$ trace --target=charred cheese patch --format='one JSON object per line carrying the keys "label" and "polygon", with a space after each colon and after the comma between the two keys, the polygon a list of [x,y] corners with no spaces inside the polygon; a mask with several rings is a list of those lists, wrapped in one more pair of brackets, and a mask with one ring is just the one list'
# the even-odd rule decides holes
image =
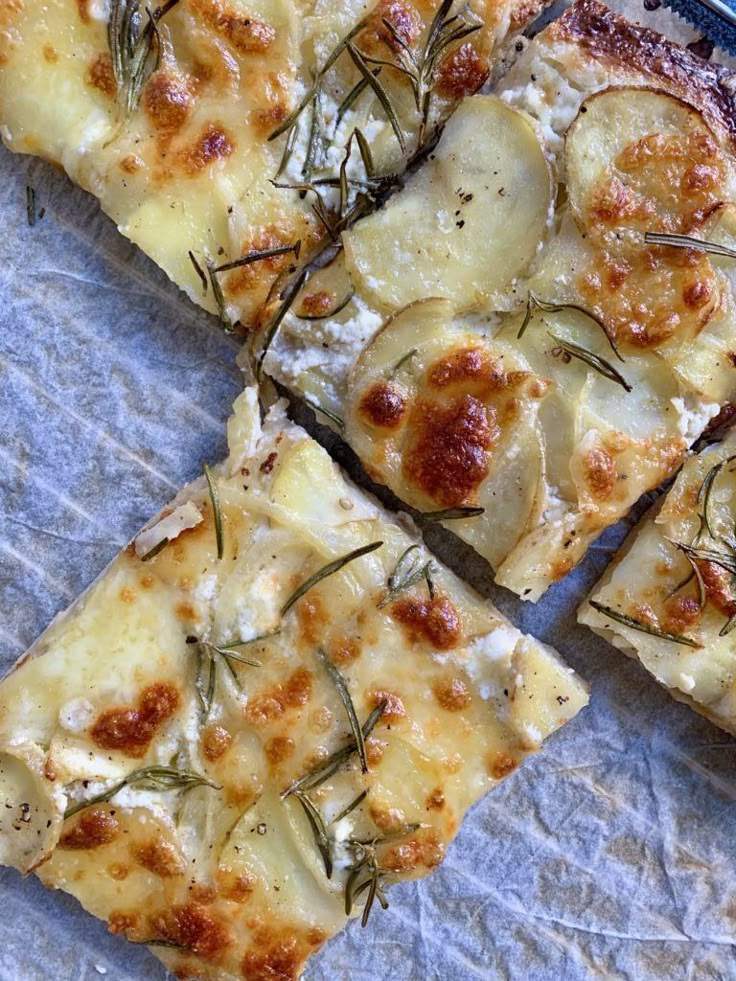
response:
{"label": "charred cheese patch", "polygon": [[[648,672],[673,695],[730,732],[736,732],[736,700],[734,696],[734,673],[736,669],[736,635],[732,631],[732,619],[736,613],[736,569],[731,535],[736,517],[736,434],[731,430],[724,439],[688,459],[665,499],[633,531],[622,554],[591,594],[590,600],[603,606],[597,609],[587,602],[580,608],[579,619],[628,654],[639,659]],[[691,562],[678,544],[688,550]]]}
{"label": "charred cheese patch", "polygon": [[[177,534],[152,558],[129,546],[62,621],[55,623],[0,687],[0,859],[25,871],[34,868],[47,885],[68,890],[115,932],[150,946],[178,978],[298,978],[308,957],[345,925],[351,864],[379,873],[381,886],[425,875],[440,863],[466,809],[528,754],[587,702],[583,686],[549,651],[513,628],[341,475],[324,451],[277,408],[261,425],[255,389],[241,395],[229,427],[231,455],[215,472],[224,530],[224,554],[218,559],[212,507],[204,479],[190,486],[156,520],[171,531],[174,515],[201,516],[194,528],[180,521]],[[305,792],[324,825],[333,870],[328,872],[298,795],[286,793],[296,780],[325,770]],[[387,582],[409,548],[421,565],[431,564],[431,589],[424,579],[392,594]],[[362,772],[345,707],[327,663],[341,676],[365,733],[367,772]],[[289,597],[328,564],[372,542],[381,544],[315,584],[284,613]],[[457,357],[435,371],[435,381],[455,387]],[[366,899],[362,889],[351,904],[354,915]],[[157,542],[155,523],[141,534]],[[334,820],[363,794],[346,818]]]}

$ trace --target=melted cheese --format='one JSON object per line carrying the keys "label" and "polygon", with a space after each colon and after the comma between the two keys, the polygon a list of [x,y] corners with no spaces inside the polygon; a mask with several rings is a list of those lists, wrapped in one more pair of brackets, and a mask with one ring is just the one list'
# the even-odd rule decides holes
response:
{"label": "melted cheese", "polygon": [[[646,230],[683,233],[734,246],[736,169],[731,145],[704,114],[676,93],[655,88],[650,75],[585,56],[584,45],[559,44],[560,27],[556,23],[534,40],[494,97],[472,96],[452,120],[472,128],[475,142],[490,141],[486,153],[466,153],[441,140],[434,159],[387,206],[345,234],[345,255],[308,282],[294,309],[322,291],[336,300],[357,291],[352,303],[317,323],[289,317],[265,366],[274,374],[344,421],[344,433],[371,474],[420,512],[481,506],[485,514],[447,524],[493,564],[498,582],[532,601],[573,569],[600,533],[677,470],[689,446],[723,405],[736,399],[736,327],[733,261],[696,251],[647,245]],[[523,159],[550,161],[559,183],[548,234],[538,219],[550,199],[539,171],[532,181],[522,167],[505,166],[522,134],[535,145]],[[456,193],[455,234],[465,235],[463,199],[481,205],[482,220],[458,246],[445,242],[446,189]],[[494,129],[485,118],[504,102],[518,110]],[[509,220],[497,184],[522,205]],[[543,303],[524,317],[530,292]],[[431,382],[442,362],[446,383]]]}
{"label": "melted cheese", "polygon": [[[723,633],[730,617],[736,612],[736,595],[733,591],[733,577],[716,562],[696,559],[704,587],[706,603],[702,608],[696,579],[682,586],[692,569],[685,557],[671,543],[678,542],[711,550],[731,558],[734,553],[727,543],[736,517],[736,482],[732,459],[736,452],[736,433],[732,432],[722,441],[688,460],[662,504],[633,531],[623,554],[593,591],[591,599],[654,629],[689,638],[696,647],[644,633],[635,627],[619,623],[585,603],[580,609],[579,619],[635,658],[670,692],[730,732],[736,732],[736,701],[733,694],[736,675],[736,641],[732,632]],[[707,501],[709,526],[700,527],[705,505],[701,489],[709,473],[714,475]]]}
{"label": "melted cheese", "polygon": [[[152,950],[181,978],[297,978],[306,958],[346,923],[343,895],[356,847],[351,841],[381,836],[376,855],[385,873],[385,884],[426,874],[439,863],[467,808],[506,775],[587,702],[583,686],[552,652],[517,631],[343,477],[323,450],[275,408],[261,428],[255,391],[241,395],[229,427],[231,457],[215,471],[223,518],[224,554],[218,561],[212,504],[203,478],[183,491],[151,531],[189,510],[200,516],[146,562],[131,545],[71,611],[49,629],[0,686],[0,859],[25,871],[34,867],[46,885],[63,888],[133,942],[153,941]],[[347,743],[350,732],[343,702],[316,653],[320,648],[341,672],[361,722],[382,701],[386,711],[367,741],[368,773],[362,774],[354,756],[309,795],[326,822],[336,869],[329,879],[299,800],[279,796],[292,782]],[[193,771],[213,784],[182,791],[134,784],[65,821],[65,808],[108,790],[138,769],[157,765]],[[218,645],[262,637],[238,651],[261,662],[261,668],[219,658],[209,711],[203,714],[194,636]],[[280,611],[287,597],[315,571],[350,551],[375,541],[383,544],[308,591],[284,616]],[[417,564],[431,563],[433,596],[422,579],[384,603],[387,579],[409,546]],[[369,795],[344,821],[329,824],[363,789]]]}
{"label": "melted cheese", "polygon": [[[27,2],[5,4],[0,11],[0,133],[11,150],[39,155],[63,167],[72,179],[95,195],[123,233],[146,252],[196,302],[212,312],[219,312],[213,288],[204,289],[190,252],[200,266],[225,264],[253,251],[302,242],[303,260],[325,245],[325,229],[312,212],[313,196],[273,186],[288,137],[268,138],[288,118],[339,41],[370,14],[366,28],[355,40],[365,53],[383,59],[392,55],[384,17],[413,45],[419,44],[439,4],[392,0],[339,3],[310,0],[198,0],[179,4],[160,21],[160,64],[143,85],[139,106],[128,115],[119,108],[108,40],[109,5],[82,0],[49,0],[40,11]],[[335,177],[355,127],[369,135],[378,174],[401,171],[406,159],[375,95],[369,90],[352,105],[338,127],[338,108],[361,76],[345,52],[325,78],[317,121],[322,128],[313,177]],[[484,82],[493,48],[509,29],[513,3],[477,0],[474,7],[484,26],[470,41],[455,46],[443,56],[430,124],[440,121],[458,98]],[[288,267],[289,258],[279,257],[218,275],[229,322],[254,325],[277,275]],[[397,72],[385,72],[385,83],[395,104],[409,153],[416,141],[419,118],[408,83]],[[291,184],[311,177],[305,164],[312,118],[308,107],[297,126],[292,160],[281,180]]]}

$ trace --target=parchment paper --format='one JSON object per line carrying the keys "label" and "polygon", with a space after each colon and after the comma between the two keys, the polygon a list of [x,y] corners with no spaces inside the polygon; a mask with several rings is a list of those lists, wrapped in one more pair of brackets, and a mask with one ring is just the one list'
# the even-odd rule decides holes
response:
{"label": "parchment paper", "polygon": [[[447,562],[496,602],[522,628],[555,645],[592,686],[592,704],[535,758],[471,811],[441,870],[425,881],[392,889],[390,911],[375,913],[366,931],[357,922],[316,957],[305,975],[311,981],[398,979],[425,981],[509,978],[515,981],[575,981],[594,977],[707,981],[736,978],[736,741],[666,697],[643,670],[574,622],[574,610],[602,570],[626,529],[621,525],[594,547],[582,567],[533,607],[492,586],[485,565],[438,530],[430,542]],[[1,151],[0,156],[0,212],[3,220],[0,271],[0,665],[4,670],[98,573],[141,524],[208,461],[225,453],[225,416],[239,389],[235,342],[226,338],[144,256],[122,239],[90,198],[45,164]],[[163,980],[167,973],[148,952],[110,934],[66,895],[48,893],[35,879],[0,870],[0,978],[16,981]],[[33,184],[46,215],[33,229],[25,223],[25,184]],[[671,27],[674,19],[660,10],[646,16],[654,26]],[[696,33],[685,28],[678,39],[691,40]]]}

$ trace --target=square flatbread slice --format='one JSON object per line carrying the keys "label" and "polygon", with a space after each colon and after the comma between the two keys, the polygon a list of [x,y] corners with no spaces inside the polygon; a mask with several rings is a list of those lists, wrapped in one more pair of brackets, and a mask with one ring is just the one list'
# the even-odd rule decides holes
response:
{"label": "square flatbread slice", "polygon": [[71,610],[49,628],[0,685],[0,860],[74,895],[90,911],[135,943],[146,943],[180,978],[297,979],[307,958],[354,916],[378,911],[392,882],[425,875],[439,864],[467,809],[588,702],[584,686],[551,650],[519,632],[342,475],[324,451],[275,406],[262,427],[254,389],[239,396],[229,425],[230,459],[187,488],[130,545]]}
{"label": "square flatbread slice", "polygon": [[579,611],[579,619],[638,661],[671,694],[731,733],[736,734],[736,694],[733,687],[736,674],[736,570],[736,431],[731,431],[723,439],[689,458],[663,501],[635,528],[620,555]]}
{"label": "square flatbread slice", "polygon": [[[207,264],[219,268],[253,253],[300,245],[302,260],[322,247],[327,231],[308,200],[294,188],[274,187],[272,178],[286,184],[337,178],[347,142],[357,128],[370,144],[376,167],[394,174],[417,149],[420,118],[408,78],[380,67],[397,50],[423,52],[436,14],[440,14],[426,87],[430,93],[427,134],[448,114],[457,98],[486,82],[498,44],[539,10],[542,3],[513,0],[475,0],[471,10],[458,3],[375,0],[181,0],[152,9],[153,23],[140,0],[49,0],[41,17],[33,4],[7,3],[0,9],[0,126],[4,142],[11,150],[38,155],[64,168],[74,182],[93,193],[124,235],[138,245],[197,302],[230,324],[253,322],[277,275],[294,262],[294,254],[271,257],[268,261],[215,273],[216,281],[208,285]],[[360,63],[382,95],[368,86],[344,43],[350,38]],[[390,117],[380,99],[385,96],[394,115]]]}
{"label": "square flatbread slice", "polygon": [[[535,38],[494,92],[467,98],[454,113],[430,159],[384,207],[343,234],[344,254],[305,285],[264,358],[264,369],[335,417],[371,475],[420,512],[449,512],[453,529],[491,563],[498,582],[533,601],[574,567],[601,532],[624,516],[635,501],[675,472],[690,445],[723,404],[736,397],[736,262],[736,111],[733,74],[622,18],[595,0],[581,0]],[[711,241],[719,255],[693,246],[691,239]],[[665,234],[666,246],[646,240],[646,233]]]}

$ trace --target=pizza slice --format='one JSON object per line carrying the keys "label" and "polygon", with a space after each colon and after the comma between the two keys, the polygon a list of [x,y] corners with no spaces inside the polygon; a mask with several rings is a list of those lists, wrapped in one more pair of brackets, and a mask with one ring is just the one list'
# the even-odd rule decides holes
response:
{"label": "pizza slice", "polygon": [[[427,144],[459,98],[486,82],[500,42],[538,12],[544,0],[476,0],[469,8],[451,0],[381,0],[341,3],[324,0],[169,0],[149,10],[140,0],[49,0],[41,18],[33,4],[5,4],[0,14],[0,126],[4,141],[11,150],[38,155],[64,168],[72,180],[95,195],[125,236],[143,249],[194,301],[220,316],[226,326],[254,323],[278,275],[319,252],[330,240],[323,213],[339,199],[340,174],[346,170],[351,201],[342,200],[343,221],[371,209],[393,187],[396,176]],[[405,71],[391,70],[384,63],[400,55]],[[318,188],[316,201],[303,187]]]}
{"label": "pizza slice", "polygon": [[442,565],[411,534],[344,478],[323,449],[287,419],[280,403],[261,425],[256,392],[249,388],[238,399],[229,426],[230,458],[184,490],[124,551],[80,600],[48,629],[0,685],[0,860],[78,898],[84,907],[134,943],[145,944],[180,978],[297,979],[307,958],[354,916],[367,917],[388,902],[386,890],[393,882],[424,876],[439,864],[467,809],[587,703],[585,687],[551,650],[521,633]]}
{"label": "pizza slice", "polygon": [[732,431],[687,460],[670,491],[632,532],[622,552],[579,611],[579,619],[630,656],[637,658],[649,673],[675,697],[726,730],[736,734],[736,705],[733,682],[736,671],[736,646],[733,632],[736,620],[736,431]]}
{"label": "pizza slice", "polygon": [[261,341],[258,357],[261,368],[317,407],[354,447],[370,475],[423,515],[451,520],[450,527],[490,562],[500,583],[532,601],[571,570],[603,530],[622,518],[637,499],[673,474],[710,418],[736,394],[736,264],[736,110],[732,96],[735,75],[622,18],[595,0],[581,0],[533,40],[492,95],[471,95],[458,106],[433,153],[384,207],[343,232],[341,254],[282,303]]}

